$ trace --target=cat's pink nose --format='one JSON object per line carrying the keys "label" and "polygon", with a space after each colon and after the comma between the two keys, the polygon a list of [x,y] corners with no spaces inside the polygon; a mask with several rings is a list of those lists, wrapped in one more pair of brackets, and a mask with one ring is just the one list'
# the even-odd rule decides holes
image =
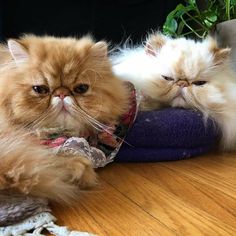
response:
{"label": "cat's pink nose", "polygon": [[189,85],[188,81],[184,80],[179,80],[179,82],[178,80],[176,84],[180,87],[183,88],[184,87],[188,87]]}
{"label": "cat's pink nose", "polygon": [[54,95],[54,96],[58,97],[62,100],[65,100],[63,99],[67,96],[70,96],[71,93],[70,92],[67,88],[62,88],[64,87],[60,88],[59,88],[55,90]]}
{"label": "cat's pink nose", "polygon": [[58,95],[61,100],[63,100],[67,95],[64,94],[60,94]]}

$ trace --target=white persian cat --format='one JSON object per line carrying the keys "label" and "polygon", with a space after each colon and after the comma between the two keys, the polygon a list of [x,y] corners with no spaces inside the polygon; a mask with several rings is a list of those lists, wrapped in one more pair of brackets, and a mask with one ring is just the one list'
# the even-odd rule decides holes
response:
{"label": "white persian cat", "polygon": [[230,52],[230,48],[219,48],[215,40],[210,37],[202,41],[195,41],[190,39],[182,38],[173,39],[158,33],[156,33],[149,36],[146,41],[144,46],[130,49],[128,48],[121,50],[121,53],[113,57],[113,69],[116,75],[123,79],[133,82],[142,92],[144,96],[141,108],[144,110],[151,110],[163,107],[179,107],[192,109],[196,109],[202,112],[205,118],[213,118],[222,131],[222,137],[221,144],[223,149],[228,151],[236,149],[236,75],[231,68],[229,56]]}

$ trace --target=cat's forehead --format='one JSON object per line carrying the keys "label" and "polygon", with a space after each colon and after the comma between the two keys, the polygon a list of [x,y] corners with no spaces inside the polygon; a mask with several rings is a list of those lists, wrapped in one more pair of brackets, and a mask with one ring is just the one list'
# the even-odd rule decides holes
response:
{"label": "cat's forehead", "polygon": [[86,68],[86,63],[87,59],[83,51],[79,51],[72,47],[66,46],[68,47],[60,47],[60,45],[50,45],[53,47],[46,51],[47,48],[44,48],[44,52],[42,51],[41,55],[32,55],[35,60],[34,67],[46,78],[52,83],[55,83],[59,81],[63,82],[64,81],[68,83],[73,83],[78,77],[78,75],[82,73]]}
{"label": "cat's forehead", "polygon": [[54,60],[55,61],[49,60],[44,60],[38,67],[38,69],[42,78],[42,80],[46,81],[49,85],[54,86],[59,86],[62,84],[66,84],[68,85],[74,83],[77,79],[80,71],[78,63],[74,60],[66,60],[62,61]]}
{"label": "cat's forehead", "polygon": [[[102,74],[106,71],[110,71],[110,65],[106,53],[106,46],[105,42],[95,43],[90,37],[84,37],[80,39],[68,38],[40,37],[36,37],[28,37],[22,40],[22,44],[26,47],[29,54],[29,63],[27,69],[32,72],[28,79],[34,80],[38,83],[44,83],[46,79],[48,84],[55,87],[63,84],[64,85],[68,86],[78,82],[80,80],[89,80],[89,82],[93,82],[95,74]],[[104,75],[99,77],[104,78]]]}
{"label": "cat's forehead", "polygon": [[189,41],[185,39],[180,39],[178,40],[173,40],[168,42],[163,48],[160,53],[161,53],[160,57],[163,61],[163,66],[167,71],[171,72],[171,74],[177,78],[194,79],[203,71],[212,66],[212,56],[209,49],[200,44],[193,41]]}
{"label": "cat's forehead", "polygon": [[90,38],[83,38],[78,40],[71,38],[60,38],[62,39],[51,37],[45,37],[41,38],[35,37],[26,38],[26,44],[28,48],[29,54],[32,60],[37,64],[43,67],[42,69],[48,70],[52,70],[60,72],[63,71],[67,74],[77,68],[77,65],[82,63],[88,56],[88,51],[94,43],[92,42]]}
{"label": "cat's forehead", "polygon": [[51,76],[55,77],[59,75],[69,76],[70,75],[77,74],[80,70],[82,66],[80,63],[82,60],[78,58],[60,58],[59,54],[57,58],[46,58],[46,59],[42,61],[38,61],[38,66],[41,71],[46,74],[50,74]]}

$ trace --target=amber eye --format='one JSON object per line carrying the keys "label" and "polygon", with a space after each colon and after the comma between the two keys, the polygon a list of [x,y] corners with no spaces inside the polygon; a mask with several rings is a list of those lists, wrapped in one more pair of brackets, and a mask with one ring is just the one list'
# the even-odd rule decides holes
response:
{"label": "amber eye", "polygon": [[36,93],[41,94],[48,94],[50,90],[49,89],[47,86],[43,85],[36,85],[38,86],[33,86],[32,88]]}
{"label": "amber eye", "polygon": [[166,76],[164,76],[162,75],[163,78],[168,81],[173,81],[174,79],[170,77]]}
{"label": "amber eye", "polygon": [[76,86],[75,86],[73,90],[74,92],[79,94],[83,94],[87,92],[89,88],[89,85],[87,84],[80,84]]}
{"label": "amber eye", "polygon": [[194,81],[196,82],[193,82],[191,83],[197,86],[200,86],[206,84],[208,82],[206,81]]}

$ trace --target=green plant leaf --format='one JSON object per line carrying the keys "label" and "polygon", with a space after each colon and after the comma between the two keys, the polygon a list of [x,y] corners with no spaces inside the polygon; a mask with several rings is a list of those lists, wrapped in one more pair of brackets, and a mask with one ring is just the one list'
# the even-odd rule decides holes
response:
{"label": "green plant leaf", "polygon": [[198,6],[199,1],[195,0],[185,0],[185,4],[178,4],[173,11],[168,14],[166,21],[163,27],[164,31],[171,35],[175,36],[189,34],[192,32],[192,35],[196,35],[198,37],[202,38],[206,36],[208,32],[212,30],[212,28],[218,23],[230,19],[236,19],[236,0],[201,0],[204,4],[203,6],[199,4]]}
{"label": "green plant leaf", "polygon": [[231,0],[231,6],[236,6],[236,0]]}
{"label": "green plant leaf", "polygon": [[208,14],[204,20],[205,25],[209,28],[211,28],[214,24],[215,26],[215,22],[216,23],[218,18],[216,14],[213,12],[212,15]]}
{"label": "green plant leaf", "polygon": [[168,14],[166,19],[174,18],[175,17],[179,17],[179,16],[184,14],[186,11],[186,7],[182,4],[178,4],[175,9]]}
{"label": "green plant leaf", "polygon": [[188,12],[187,6],[186,8],[183,4],[179,4],[179,6],[178,4],[175,10],[176,11],[175,14],[176,17],[179,17],[186,13],[187,10]]}
{"label": "green plant leaf", "polygon": [[163,27],[164,32],[168,34],[172,34],[176,32],[178,25],[177,21],[173,18],[168,18]]}
{"label": "green plant leaf", "polygon": [[187,0],[186,2],[190,5],[194,6],[195,8],[196,4],[196,0]]}

